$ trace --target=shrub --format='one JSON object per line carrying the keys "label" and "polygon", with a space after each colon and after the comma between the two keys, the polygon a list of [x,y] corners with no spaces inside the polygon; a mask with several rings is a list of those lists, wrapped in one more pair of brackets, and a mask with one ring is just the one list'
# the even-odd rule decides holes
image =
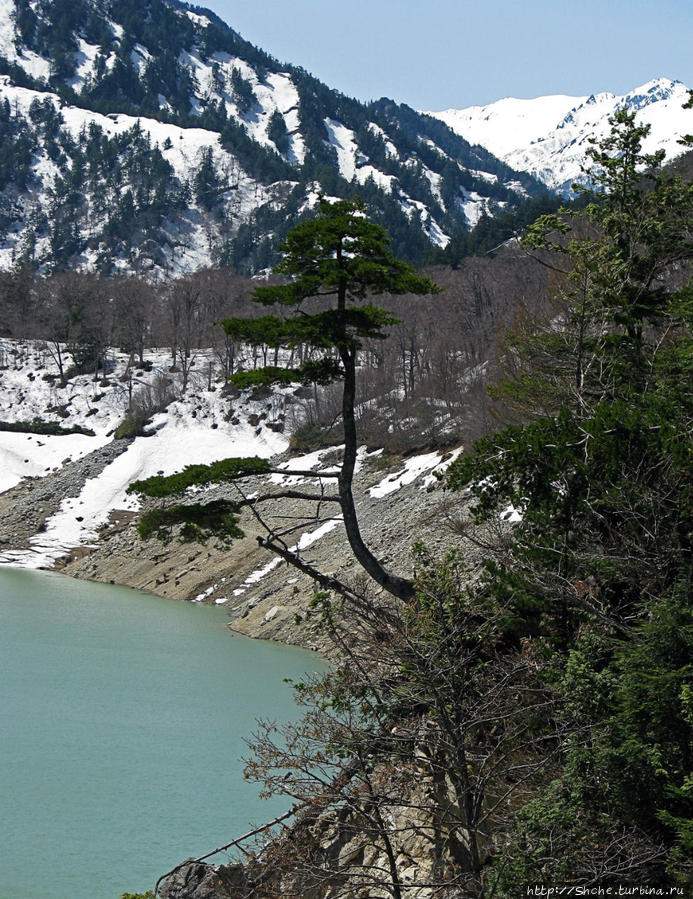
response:
{"label": "shrub", "polygon": [[176,391],[172,380],[160,374],[152,384],[141,387],[132,397],[127,415],[116,429],[114,435],[115,439],[121,439],[138,436],[147,436],[146,427],[149,423],[153,415],[166,409],[176,398]]}
{"label": "shrub", "polygon": [[82,434],[86,436],[95,436],[95,432],[80,425],[74,425],[68,428],[62,426],[55,422],[49,421],[44,421],[38,418],[36,418],[31,421],[20,421],[10,422],[0,421],[0,431],[37,434],[40,435],[61,436],[73,434]]}

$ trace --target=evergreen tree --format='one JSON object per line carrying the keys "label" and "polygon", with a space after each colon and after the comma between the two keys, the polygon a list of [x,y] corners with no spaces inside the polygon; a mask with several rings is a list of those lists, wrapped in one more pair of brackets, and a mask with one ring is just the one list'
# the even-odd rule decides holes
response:
{"label": "evergreen tree", "polygon": [[[293,348],[299,345],[317,352],[318,356],[306,359],[296,368],[269,367],[235,374],[231,379],[239,388],[297,381],[325,383],[340,379],[343,383],[342,414],[345,448],[335,494],[323,500],[338,503],[354,555],[370,576],[393,595],[411,597],[414,588],[409,580],[386,570],[370,551],[361,538],[352,491],[357,448],[355,416],[357,358],[364,339],[384,339],[386,327],[396,321],[390,313],[369,301],[372,294],[427,294],[437,291],[436,285],[391,255],[386,231],[366,218],[361,201],[339,201],[333,204],[321,199],[317,217],[293,228],[282,247],[285,256],[274,271],[292,278],[288,283],[255,288],[254,299],[263,306],[281,306],[294,314],[287,316],[267,316],[262,319],[266,343],[271,346]],[[170,478],[155,478],[133,484],[131,489],[154,496],[173,495],[192,483],[238,478],[248,473],[245,460],[227,460],[221,468],[196,466]],[[222,325],[234,340],[258,341],[258,324],[256,319],[228,319]],[[304,571],[308,570],[304,562],[272,534],[260,542]],[[159,511],[143,518],[143,529],[152,531],[151,523],[191,521],[182,505],[168,519]],[[195,534],[203,532],[199,505],[194,511]],[[326,586],[340,588],[336,581],[311,571]],[[240,504],[224,504],[223,515],[235,515]],[[235,519],[226,517],[229,535],[237,533]],[[249,460],[251,473],[262,469],[261,460]],[[206,529],[219,532],[218,525]]]}
{"label": "evergreen tree", "polygon": [[511,603],[505,626],[510,644],[529,638],[541,642],[546,653],[545,676],[562,708],[558,723],[561,769],[548,790],[524,808],[502,877],[502,895],[511,896],[540,870],[545,882],[657,882],[678,883],[690,876],[693,737],[688,680],[693,672],[691,601],[693,578],[693,402],[689,388],[693,374],[693,288],[691,284],[693,185],[661,170],[661,154],[643,155],[639,146],[648,129],[636,126],[632,116],[622,111],[614,117],[611,136],[593,152],[592,180],[598,188],[583,212],[542,216],[526,237],[527,245],[560,254],[565,275],[555,314],[541,330],[510,339],[515,372],[495,393],[529,423],[511,426],[479,442],[473,452],[452,465],[448,480],[453,489],[470,486],[476,519],[492,524],[514,507],[523,524],[504,536],[487,558],[484,590]]}
{"label": "evergreen tree", "polygon": [[267,134],[269,139],[274,143],[276,148],[282,155],[286,155],[290,147],[290,142],[288,130],[283,116],[279,110],[275,110],[271,115],[268,123]]}
{"label": "evergreen tree", "polygon": [[210,211],[218,204],[223,188],[223,182],[217,173],[214,161],[212,147],[205,147],[200,152],[200,164],[193,178],[193,190],[196,201],[206,210]]}
{"label": "evergreen tree", "polygon": [[233,68],[231,76],[231,82],[233,93],[235,103],[241,116],[245,115],[252,107],[256,103],[256,99],[251,82],[243,76],[239,69]]}

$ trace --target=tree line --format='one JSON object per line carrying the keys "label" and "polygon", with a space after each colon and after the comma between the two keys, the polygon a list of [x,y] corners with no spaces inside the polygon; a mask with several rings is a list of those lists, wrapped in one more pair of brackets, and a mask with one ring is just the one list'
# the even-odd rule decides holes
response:
{"label": "tree line", "polygon": [[[440,267],[426,269],[426,274],[442,287],[442,293],[424,298],[385,296],[382,303],[394,318],[388,341],[364,339],[364,349],[356,375],[358,388],[357,420],[362,440],[401,453],[417,447],[450,446],[482,435],[493,425],[492,405],[484,389],[496,372],[499,335],[523,305],[535,310],[546,294],[551,280],[542,266],[511,248],[493,258],[471,259],[458,270]],[[213,350],[216,377],[225,378],[235,372],[246,346],[245,365],[255,369],[275,353],[271,334],[251,298],[256,282],[227,269],[207,270],[162,284],[136,276],[107,277],[70,271],[41,277],[30,266],[20,265],[0,275],[0,312],[3,336],[44,340],[57,347],[68,347],[83,360],[87,371],[108,347],[118,348],[142,364],[149,347],[168,348],[171,368],[180,371],[184,388],[202,350]],[[295,444],[303,447],[341,442],[334,423],[340,400],[332,385],[307,388],[295,407]],[[219,323],[228,317],[252,314],[257,320],[254,331],[241,337],[224,332]],[[299,341],[295,348],[295,359],[311,358],[317,351]]]}

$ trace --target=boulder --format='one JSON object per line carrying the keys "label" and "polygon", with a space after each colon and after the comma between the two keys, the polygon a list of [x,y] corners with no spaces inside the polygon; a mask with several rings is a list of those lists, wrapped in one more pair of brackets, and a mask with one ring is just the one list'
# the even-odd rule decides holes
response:
{"label": "boulder", "polygon": [[184,864],[162,882],[158,890],[159,899],[241,899],[247,895],[247,882],[244,870],[241,865],[218,866],[192,861]]}

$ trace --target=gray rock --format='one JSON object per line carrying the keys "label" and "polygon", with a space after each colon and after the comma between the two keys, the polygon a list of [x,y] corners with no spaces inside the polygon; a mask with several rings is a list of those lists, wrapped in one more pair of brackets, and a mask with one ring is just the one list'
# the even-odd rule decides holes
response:
{"label": "gray rock", "polygon": [[239,865],[217,866],[192,861],[185,864],[160,885],[158,895],[163,899],[240,899],[247,896],[247,881],[243,867]]}

